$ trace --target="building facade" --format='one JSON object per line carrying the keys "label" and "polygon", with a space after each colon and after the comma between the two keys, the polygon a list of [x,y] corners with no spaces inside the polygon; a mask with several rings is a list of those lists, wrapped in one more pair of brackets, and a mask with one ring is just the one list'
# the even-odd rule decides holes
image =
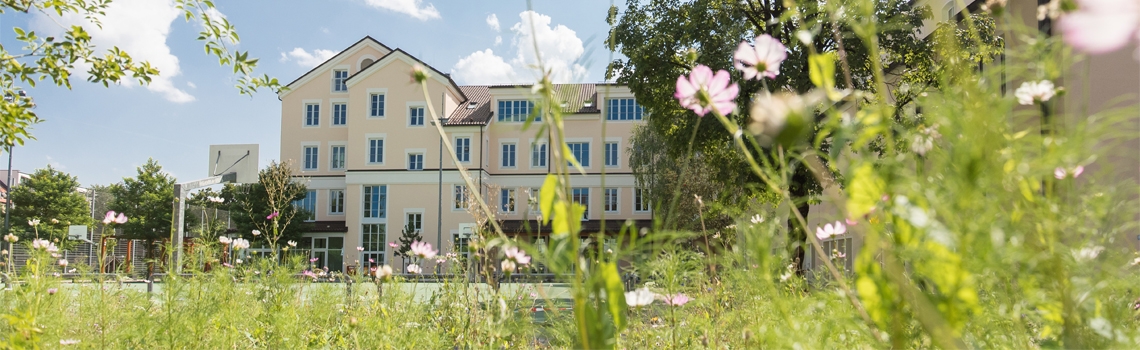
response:
{"label": "building facade", "polygon": [[[438,113],[449,141],[507,233],[533,240],[540,235],[537,208],[530,204],[551,168],[551,151],[545,134],[538,134],[538,123],[523,131],[523,123],[535,107],[530,86],[459,86],[450,77],[397,48],[393,49],[367,36],[289,84],[289,90],[281,94],[281,160],[291,160],[299,180],[308,182],[308,196],[299,204],[315,214],[309,219],[315,224],[300,244],[308,247],[319,265],[336,271],[350,266],[403,265],[387,243],[397,241],[406,227],[416,230],[441,253],[466,253],[466,243],[476,226],[476,218],[468,211],[470,194],[432,122],[428,104]],[[567,84],[555,86],[562,101],[567,143],[587,173],[572,176],[573,199],[588,205],[582,225],[587,232],[614,232],[628,219],[645,225],[651,218],[649,203],[637,188],[628,161],[629,135],[645,116],[628,88],[610,84]],[[428,68],[427,93],[410,76],[416,64]]]}

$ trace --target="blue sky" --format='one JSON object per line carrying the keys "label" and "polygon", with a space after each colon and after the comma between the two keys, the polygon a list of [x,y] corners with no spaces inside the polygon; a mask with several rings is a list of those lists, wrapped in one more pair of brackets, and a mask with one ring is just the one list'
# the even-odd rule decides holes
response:
{"label": "blue sky", "polygon": [[[239,95],[233,85],[237,78],[202,51],[202,43],[195,40],[199,27],[181,19],[168,0],[115,0],[103,22],[104,31],[88,26],[100,48],[115,45],[160,67],[164,76],[145,88],[132,83],[106,88],[85,81],[81,73],[75,72],[70,90],[43,83],[29,91],[38,105],[36,113],[45,121],[33,127],[35,139],[14,150],[13,168],[29,172],[49,164],[78,177],[83,185],[115,183],[136,173],[136,167],[153,158],[181,182],[205,177],[209,144],[259,143],[262,168],[279,155],[280,103],[275,95],[266,91],[252,97]],[[534,0],[534,14],[528,14],[526,1],[358,0],[303,1],[297,0],[216,1],[219,11],[235,24],[242,39],[237,48],[261,59],[257,70],[288,83],[331,55],[368,34],[392,48],[399,47],[444,72],[451,72],[459,84],[483,84],[528,81],[534,75],[525,68],[532,58],[530,26],[523,18],[533,18],[535,33],[546,62],[556,67],[557,79],[566,82],[598,82],[604,79],[604,67],[610,56],[603,43],[609,28],[604,19],[610,1],[592,0],[562,1]],[[60,30],[60,26],[83,22],[77,18],[48,18],[45,14],[0,14],[6,27],[18,26],[45,34]],[[0,33],[0,43],[10,49],[18,47],[10,28]]]}

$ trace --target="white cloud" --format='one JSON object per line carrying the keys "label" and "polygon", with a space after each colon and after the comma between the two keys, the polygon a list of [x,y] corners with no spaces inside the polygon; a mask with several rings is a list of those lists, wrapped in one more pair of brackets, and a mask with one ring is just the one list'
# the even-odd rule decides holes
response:
{"label": "white cloud", "polygon": [[494,45],[497,46],[501,44],[502,42],[502,37],[500,36],[496,36],[495,39]]}
{"label": "white cloud", "polygon": [[422,21],[441,18],[439,13],[433,5],[429,3],[425,6],[422,6],[422,0],[366,0],[367,4],[372,7],[394,11],[394,12],[406,14]]}
{"label": "white cloud", "polygon": [[[588,76],[588,70],[578,62],[585,52],[582,40],[576,36],[576,32],[563,25],[551,26],[551,17],[531,11],[525,11],[519,14],[521,20],[509,29],[515,34],[511,42],[511,48],[515,54],[509,60],[494,54],[491,49],[475,52],[459,60],[451,71],[458,81],[467,84],[484,84],[527,83],[534,82],[539,73],[534,69],[538,61],[534,49],[536,44],[541,54],[544,67],[552,71],[552,81],[560,83],[584,81]],[[496,37],[496,45],[501,42],[501,37]]]}
{"label": "white cloud", "polygon": [[[166,42],[171,30],[171,24],[180,14],[171,1],[141,0],[118,0],[111,3],[105,11],[106,15],[100,19],[103,28],[96,27],[81,15],[67,14],[61,17],[49,17],[41,13],[35,13],[30,26],[48,35],[61,36],[65,30],[59,26],[69,28],[73,25],[80,25],[90,33],[98,55],[115,46],[130,54],[135,62],[147,61],[160,71],[160,75],[153,78],[147,89],[160,94],[169,101],[179,103],[195,101],[193,96],[175,87],[171,79],[181,74],[178,57],[172,54]],[[76,64],[75,73],[85,78],[87,65]],[[123,84],[130,87],[135,84]]]}
{"label": "white cloud", "polygon": [[67,168],[65,165],[63,165],[57,161],[56,161],[50,156],[46,156],[47,161],[49,165],[53,168],[57,170],[63,170]]}
{"label": "white cloud", "polygon": [[186,82],[187,86],[191,88],[196,88],[196,84],[192,83],[194,82]]}
{"label": "white cloud", "polygon": [[326,61],[336,55],[338,51],[325,50],[321,49],[316,49],[311,52],[306,51],[302,48],[298,47],[287,53],[283,52],[281,54],[281,62],[287,62],[291,60],[301,66],[308,68],[314,67]]}
{"label": "white cloud", "polygon": [[486,22],[494,31],[498,32],[501,30],[500,23],[498,19],[496,14],[491,14],[486,18]]}
{"label": "white cloud", "polygon": [[492,49],[487,49],[483,51],[477,51],[466,57],[459,60],[451,71],[466,83],[473,84],[507,84],[519,81],[515,73],[515,68],[493,53]]}

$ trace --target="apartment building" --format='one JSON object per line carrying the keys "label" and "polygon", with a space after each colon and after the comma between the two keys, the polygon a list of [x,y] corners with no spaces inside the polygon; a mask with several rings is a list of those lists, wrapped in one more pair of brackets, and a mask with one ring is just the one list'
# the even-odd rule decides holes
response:
{"label": "apartment building", "polygon": [[[546,135],[537,134],[537,125],[523,131],[523,123],[534,107],[530,86],[459,86],[448,76],[398,48],[393,49],[367,36],[290,83],[288,91],[281,93],[281,160],[292,160],[299,179],[307,179],[308,195],[300,204],[312,212],[313,227],[301,244],[308,247],[319,264],[336,271],[350,266],[401,265],[386,243],[397,241],[405,227],[412,227],[443,254],[454,251],[463,255],[469,238],[478,223],[468,210],[470,193],[432,123],[428,103],[439,113],[445,132],[461,163],[471,174],[506,232],[521,239],[541,239],[537,209],[529,204],[551,168],[551,152]],[[583,219],[584,233],[614,232],[628,219],[645,226],[651,218],[649,203],[637,188],[628,161],[629,134],[646,117],[627,87],[609,84],[566,84],[555,87],[562,100],[568,146],[587,172],[572,177],[573,198],[589,207]],[[412,68],[418,64],[428,69],[427,96],[411,76]]]}

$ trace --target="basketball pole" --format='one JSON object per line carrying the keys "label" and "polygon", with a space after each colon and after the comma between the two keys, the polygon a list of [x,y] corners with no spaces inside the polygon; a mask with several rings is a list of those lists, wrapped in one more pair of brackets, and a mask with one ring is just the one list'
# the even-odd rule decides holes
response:
{"label": "basketball pole", "polygon": [[171,257],[171,263],[175,274],[181,274],[183,243],[185,235],[185,201],[191,190],[223,183],[229,183],[236,182],[237,178],[237,172],[231,172],[221,175],[183,183],[178,183],[174,185],[175,202],[173,204],[175,223],[172,240],[174,247],[174,253]]}

